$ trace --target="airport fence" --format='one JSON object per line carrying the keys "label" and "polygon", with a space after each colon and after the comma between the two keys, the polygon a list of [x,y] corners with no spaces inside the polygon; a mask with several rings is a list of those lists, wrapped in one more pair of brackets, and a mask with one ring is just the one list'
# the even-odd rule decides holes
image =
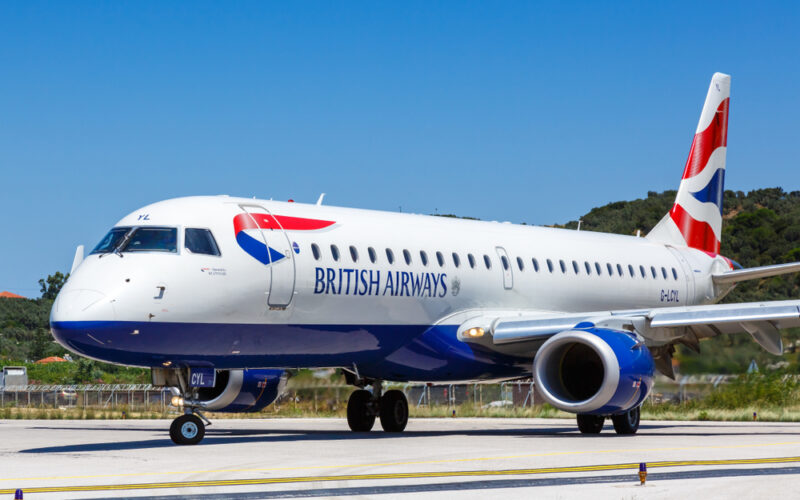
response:
{"label": "airport fence", "polygon": [[[0,387],[0,407],[39,408],[64,408],[125,409],[136,411],[169,411],[172,394],[168,388],[139,384],[116,385],[106,384],[88,385],[33,385]],[[443,406],[454,407],[466,404],[481,408],[512,407],[524,408],[536,406],[544,402],[531,379],[500,383],[449,384],[414,383],[385,385],[385,390],[394,389],[400,390],[406,395],[410,406],[419,407]],[[700,397],[719,385],[730,381],[731,375],[694,375],[680,377],[673,381],[660,377],[650,396],[650,403],[681,402]],[[353,387],[346,385],[336,385],[323,380],[318,383],[306,385],[293,385],[291,381],[286,391],[276,403],[281,404],[302,402],[308,404],[315,410],[319,408],[341,408],[346,404]]]}
{"label": "airport fence", "polygon": [[125,408],[160,411],[166,409],[169,405],[172,395],[169,389],[143,384],[94,384],[92,385],[40,385],[8,386],[0,387],[0,407],[57,408],[97,408],[110,409]]}

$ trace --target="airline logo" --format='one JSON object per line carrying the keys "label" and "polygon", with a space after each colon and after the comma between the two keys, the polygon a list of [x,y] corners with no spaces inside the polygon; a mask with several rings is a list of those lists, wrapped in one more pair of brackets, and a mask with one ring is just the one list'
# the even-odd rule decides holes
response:
{"label": "airline logo", "polygon": [[695,248],[714,254],[719,254],[721,236],[722,216],[729,102],[730,76],[717,73],[713,77],[687,161],[676,200],[670,212],[670,217],[674,221],[689,247]]}
{"label": "airline logo", "polygon": [[[289,257],[267,244],[270,240],[281,241],[285,238],[279,231],[309,231],[323,229],[333,225],[334,221],[321,220],[268,214],[264,213],[240,213],[233,218],[234,231],[236,240],[240,247],[249,255],[265,265],[273,264]],[[295,252],[299,254],[299,247],[295,247]],[[279,230],[276,232],[269,232],[273,230]]]}

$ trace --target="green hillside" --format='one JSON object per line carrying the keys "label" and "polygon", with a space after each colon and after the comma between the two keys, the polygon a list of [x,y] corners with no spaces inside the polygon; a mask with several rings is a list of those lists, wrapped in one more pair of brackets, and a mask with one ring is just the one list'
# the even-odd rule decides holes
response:
{"label": "green hillside", "polygon": [[[785,193],[781,188],[759,189],[748,193],[725,191],[722,254],[748,267],[795,261],[800,261],[800,192]],[[53,355],[65,355],[65,350],[50,338],[48,321],[52,300],[65,278],[58,273],[41,282],[43,298],[34,300],[0,299],[0,363],[5,364],[34,360]],[[788,331],[784,337],[788,352],[779,358],[766,353],[745,334],[715,338],[702,343],[702,356],[679,346],[677,355],[682,373],[743,373],[754,358],[761,368],[781,362],[788,363],[789,371],[800,372],[800,360],[794,344],[800,339],[800,331]],[[623,234],[647,233],[671,207],[675,196],[675,190],[661,193],[650,192],[645,199],[614,202],[594,209],[582,217],[581,230],[609,232]],[[148,381],[145,370],[126,369],[99,363],[83,361],[56,368],[31,367],[31,379],[45,381]],[[791,299],[800,297],[800,279],[797,274],[743,283],[725,298],[725,302]],[[577,229],[577,221],[572,221],[560,227]]]}
{"label": "green hillside", "polygon": [[[726,191],[724,197],[723,232],[721,253],[747,267],[800,261],[800,191],[786,193],[780,187],[743,192]],[[766,353],[745,334],[720,337],[701,343],[701,356],[679,345],[676,357],[681,363],[680,372],[685,373],[739,373],[745,371],[753,359],[761,368],[783,361],[789,363],[791,372],[800,372],[800,360],[794,344],[800,337],[800,331],[791,330],[783,336],[787,351],[781,358]],[[630,201],[614,202],[592,210],[582,217],[581,229],[633,235],[640,229],[643,236],[666,214],[673,204],[676,191],[668,191],[661,193],[649,192],[647,198]],[[727,303],[750,301],[795,299],[800,297],[800,278],[797,273],[760,280],[756,280],[740,284],[722,301]],[[562,227],[576,229],[578,221],[572,221]]]}

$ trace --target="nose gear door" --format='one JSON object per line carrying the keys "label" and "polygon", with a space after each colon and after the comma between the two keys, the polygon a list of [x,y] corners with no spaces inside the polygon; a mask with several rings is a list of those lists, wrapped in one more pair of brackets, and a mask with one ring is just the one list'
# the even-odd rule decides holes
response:
{"label": "nose gear door", "polygon": [[291,302],[295,287],[295,262],[291,244],[285,232],[276,217],[263,207],[247,205],[241,207],[250,217],[266,248],[259,259],[268,267],[270,275],[269,293],[267,302],[270,308],[286,308]]}

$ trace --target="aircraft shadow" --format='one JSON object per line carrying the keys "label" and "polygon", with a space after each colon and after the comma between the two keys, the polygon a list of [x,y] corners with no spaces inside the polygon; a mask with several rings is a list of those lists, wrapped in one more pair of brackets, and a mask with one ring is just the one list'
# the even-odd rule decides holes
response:
{"label": "aircraft shadow", "polygon": [[[402,433],[385,433],[378,429],[365,433],[355,433],[348,430],[334,431],[301,430],[293,429],[227,429],[216,427],[207,427],[205,438],[198,446],[206,446],[261,442],[266,443],[316,441],[365,440],[372,441],[388,439],[405,439],[423,437],[439,437],[457,435],[480,437],[485,436],[501,436],[522,438],[552,437],[579,439],[633,439],[636,435],[624,436],[616,435],[607,423],[603,433],[589,436],[581,436],[571,422],[569,425],[553,427],[522,428],[419,431],[409,430]],[[128,441],[120,441],[50,446],[20,450],[19,453],[66,453],[104,451],[135,450],[154,448],[174,447],[164,428],[164,438]],[[642,423],[639,436],[692,436],[705,437],[725,435],[729,436],[763,434],[775,434],[768,431],[769,425],[760,425],[756,428],[738,432],[683,432],[679,426]],[[139,428],[119,427],[102,429],[105,430],[136,431],[154,433],[153,427]],[[70,430],[96,431],[100,429],[88,427],[80,428],[71,427]],[[714,427],[713,423],[707,424],[693,424],[692,428],[703,427]],[[34,429],[46,429],[61,430],[61,427],[35,427]],[[800,431],[780,435],[800,435]],[[758,432],[763,429],[768,432]]]}

